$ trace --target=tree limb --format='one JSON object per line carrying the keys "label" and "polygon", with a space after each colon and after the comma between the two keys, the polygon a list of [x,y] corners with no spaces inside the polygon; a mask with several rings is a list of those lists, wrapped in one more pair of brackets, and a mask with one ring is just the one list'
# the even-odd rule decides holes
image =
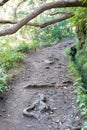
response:
{"label": "tree limb", "polygon": [[0,6],[2,6],[7,2],[10,0],[0,0]]}
{"label": "tree limb", "polygon": [[5,30],[1,30],[0,32],[0,36],[10,35],[15,33],[22,27],[26,24],[31,20],[33,19],[40,14],[45,11],[53,8],[57,8],[70,7],[87,7],[87,3],[84,3],[80,1],[55,1],[57,2],[53,2],[47,3],[42,5],[32,12],[26,17],[20,21],[15,25],[14,26],[9,28]]}
{"label": "tree limb", "polygon": [[[71,17],[75,15],[71,13],[65,13],[67,14],[63,14],[65,15],[58,18],[53,19],[49,21],[42,23],[38,23],[28,22],[26,25],[38,27],[43,28],[47,27],[47,26],[61,21],[71,18]],[[0,20],[0,24],[17,24],[19,22],[17,21],[3,20],[4,21]]]}
{"label": "tree limb", "polygon": [[71,18],[71,17],[75,15],[73,14],[67,14],[58,18],[56,18],[47,22],[44,23],[39,26],[42,28],[43,28],[47,26],[61,21]]}

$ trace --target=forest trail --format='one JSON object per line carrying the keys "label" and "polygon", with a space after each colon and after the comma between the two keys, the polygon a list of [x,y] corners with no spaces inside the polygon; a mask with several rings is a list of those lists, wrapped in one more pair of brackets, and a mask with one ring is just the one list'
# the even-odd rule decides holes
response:
{"label": "forest trail", "polygon": [[[25,58],[23,67],[20,66],[20,68],[14,70],[14,77],[12,81],[10,83],[11,89],[7,96],[7,98],[2,101],[0,101],[0,130],[74,130],[70,127],[77,127],[80,125],[79,122],[79,118],[76,114],[74,110],[74,105],[76,105],[75,100],[75,96],[73,93],[73,83],[67,70],[68,60],[65,55],[64,52],[65,48],[67,48],[67,46],[71,46],[74,42],[73,40],[64,40],[52,46],[40,49],[34,52],[29,53]],[[23,115],[23,111],[29,104],[33,102],[38,94],[43,94],[45,95],[47,99],[47,103],[53,111],[40,113],[40,118],[36,119],[32,117],[27,117]],[[12,70],[8,72],[11,73]]]}

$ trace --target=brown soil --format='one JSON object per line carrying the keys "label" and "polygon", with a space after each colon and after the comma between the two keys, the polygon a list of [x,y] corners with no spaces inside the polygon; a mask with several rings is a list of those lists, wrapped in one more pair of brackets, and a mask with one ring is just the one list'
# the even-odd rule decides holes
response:
{"label": "brown soil", "polygon": [[[11,89],[8,93],[5,99],[0,101],[0,130],[72,130],[75,126],[75,128],[79,126],[79,118],[75,111],[74,107],[76,104],[75,99],[76,101],[75,96],[73,93],[73,83],[67,70],[68,60],[65,55],[64,51],[67,46],[71,46],[74,42],[73,40],[64,40],[59,43],[52,46],[36,50],[37,51],[28,54],[24,59],[24,65],[23,65],[16,69],[10,70],[9,73],[14,73],[14,76],[10,83]],[[35,119],[31,117],[27,117],[23,116],[23,111],[29,104],[33,102],[34,98],[37,94],[45,94],[47,98],[47,102],[52,109],[54,109],[54,111],[49,113],[50,112],[41,113],[39,118]]]}

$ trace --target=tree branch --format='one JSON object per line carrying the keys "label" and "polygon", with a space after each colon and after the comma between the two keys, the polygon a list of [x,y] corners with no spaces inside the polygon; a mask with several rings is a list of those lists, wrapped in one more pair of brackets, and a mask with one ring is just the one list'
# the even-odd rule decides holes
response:
{"label": "tree branch", "polygon": [[45,11],[53,8],[57,8],[70,7],[87,7],[87,3],[83,3],[80,1],[55,1],[57,2],[52,2],[41,5],[41,6],[32,12],[26,17],[20,21],[15,25],[14,26],[9,28],[5,30],[1,30],[0,32],[0,36],[10,35],[15,33],[22,27],[26,24],[31,20],[33,19],[40,14]]}
{"label": "tree branch", "polygon": [[58,18],[56,18],[47,22],[44,23],[39,26],[42,28],[43,28],[47,26],[61,21],[71,18],[71,17],[75,15],[73,14],[67,14]]}
{"label": "tree branch", "polygon": [[[26,25],[38,27],[43,28],[47,27],[47,26],[61,21],[71,18],[71,17],[75,15],[71,13],[65,13],[64,16],[62,16],[58,18],[53,19],[49,21],[42,23],[38,23],[28,22]],[[4,21],[0,20],[0,24],[17,24],[19,22],[17,21],[3,20]]]}
{"label": "tree branch", "polygon": [[7,2],[10,0],[0,0],[0,6],[2,6]]}
{"label": "tree branch", "polygon": [[0,20],[0,24],[17,24],[18,22],[18,21],[6,20]]}

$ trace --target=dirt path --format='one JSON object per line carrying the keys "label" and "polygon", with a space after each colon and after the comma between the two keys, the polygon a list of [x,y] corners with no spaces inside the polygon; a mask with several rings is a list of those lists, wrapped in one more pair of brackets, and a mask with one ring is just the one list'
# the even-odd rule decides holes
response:
{"label": "dirt path", "polygon": [[[67,71],[67,67],[68,61],[64,54],[64,50],[65,48],[73,43],[73,40],[67,40],[59,43],[50,47],[44,48],[30,54],[24,59],[25,64],[23,67],[23,69],[19,68],[22,71],[16,70],[14,70],[15,75],[14,76],[13,81],[11,81],[10,85],[12,89],[11,90],[8,94],[7,98],[0,102],[0,130],[70,130],[70,127],[78,126],[79,125],[78,118],[75,114],[73,106],[75,105],[75,97],[73,93],[73,86],[69,75]],[[32,118],[23,116],[23,111],[30,103],[31,102],[32,103],[36,95],[38,95],[39,94],[45,94],[45,95],[47,99],[47,104],[55,111],[51,112],[40,113],[40,117],[37,119]]]}

